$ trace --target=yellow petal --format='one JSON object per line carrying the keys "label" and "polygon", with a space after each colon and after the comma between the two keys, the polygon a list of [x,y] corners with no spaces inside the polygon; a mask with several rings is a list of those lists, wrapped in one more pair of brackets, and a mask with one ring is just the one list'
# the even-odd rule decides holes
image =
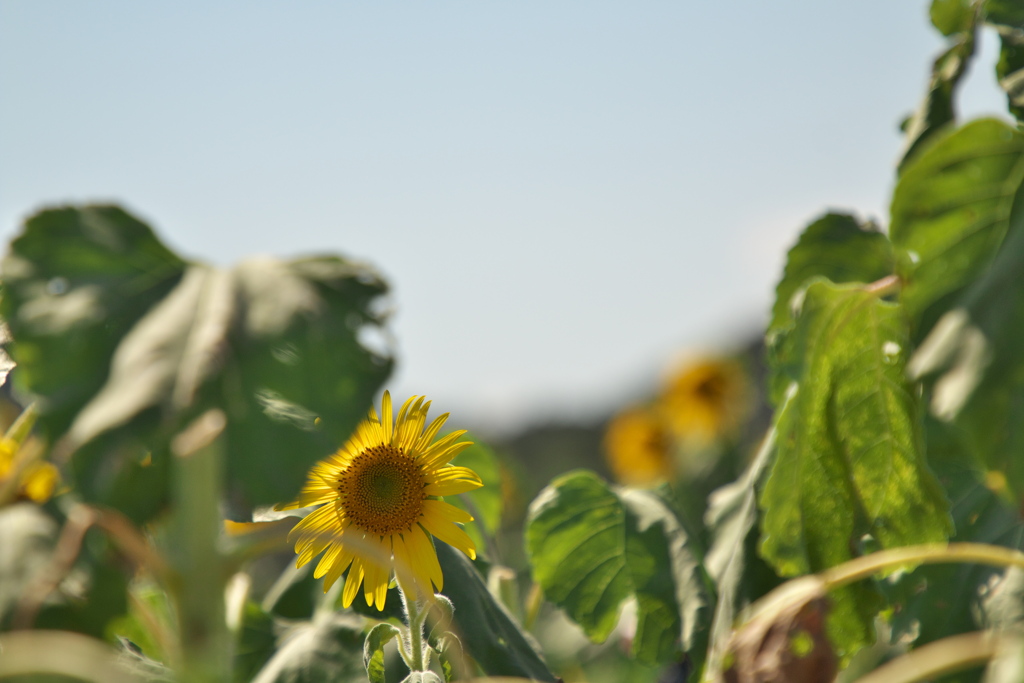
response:
{"label": "yellow petal", "polygon": [[438,539],[463,552],[472,559],[476,559],[476,550],[475,545],[468,535],[464,532],[462,528],[450,523],[437,523],[436,521],[424,520],[423,524],[428,531]]}
{"label": "yellow petal", "polygon": [[391,444],[393,436],[393,419],[391,398],[389,392],[385,390],[382,400],[382,413],[381,420],[384,436],[384,443]]}
{"label": "yellow petal", "polygon": [[459,523],[462,524],[470,522],[474,519],[470,514],[452,505],[442,501],[430,500],[426,500],[423,504],[423,517],[429,520],[435,520],[439,522]]}
{"label": "yellow petal", "polygon": [[454,495],[483,487],[483,482],[473,470],[464,467],[448,466],[430,472],[426,477],[427,485],[424,490],[427,495],[439,496]]}
{"label": "yellow petal", "polygon": [[403,534],[411,558],[411,568],[416,574],[419,580],[428,588],[431,582],[439,592],[443,587],[443,574],[433,545],[428,535],[420,526],[416,524],[410,531]]}
{"label": "yellow petal", "polygon": [[346,581],[343,592],[342,602],[344,607],[350,607],[356,595],[363,580],[364,571],[362,559],[357,556],[353,560]]}

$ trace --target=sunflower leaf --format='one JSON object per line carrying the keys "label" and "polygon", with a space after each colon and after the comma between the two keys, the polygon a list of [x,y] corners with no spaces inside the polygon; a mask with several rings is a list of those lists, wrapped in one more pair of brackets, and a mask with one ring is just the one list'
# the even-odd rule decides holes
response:
{"label": "sunflower leaf", "polygon": [[454,606],[452,631],[456,633],[469,655],[491,676],[514,676],[552,682],[557,680],[548,668],[531,636],[521,629],[503,605],[494,598],[470,560],[461,552],[444,543],[436,542],[436,548],[438,559],[444,575],[444,593]]}
{"label": "sunflower leaf", "polygon": [[1024,178],[1024,134],[997,120],[983,119],[940,134],[904,168],[894,192],[891,208],[890,238],[896,250],[897,272],[904,284],[901,299],[916,333],[926,332],[966,286],[988,267],[1007,234],[1010,212],[1015,193]]}
{"label": "sunflower leaf", "polygon": [[[139,522],[156,515],[167,496],[167,438],[192,417],[217,406],[230,418],[226,433],[227,473],[233,500],[247,506],[277,502],[294,496],[311,464],[333,450],[349,435],[391,367],[390,359],[364,347],[359,335],[384,321],[370,306],[387,287],[370,269],[332,256],[283,261],[270,258],[250,259],[229,270],[185,262],[162,245],[147,226],[115,206],[47,209],[29,219],[4,262],[2,314],[9,322],[13,341],[7,345],[19,367],[16,377],[21,389],[41,397],[40,429],[53,441],[66,434],[63,444],[78,452],[72,460],[80,492],[88,499],[117,507]],[[147,473],[139,472],[142,461],[153,463]]]}
{"label": "sunflower leaf", "polygon": [[[899,305],[881,300],[878,293],[862,286],[838,285],[820,279],[809,286],[793,329],[782,339],[779,356],[791,382],[789,400],[775,417],[777,451],[758,503],[763,511],[761,554],[784,577],[819,571],[853,558],[853,550],[867,537],[884,547],[943,541],[952,531],[945,494],[924,461],[917,392],[904,374],[909,337],[907,322]],[[828,629],[841,657],[848,656],[871,639],[874,602],[868,589],[852,588],[837,594]]]}
{"label": "sunflower leaf", "polygon": [[558,478],[534,500],[528,516],[527,545],[536,581],[541,585],[547,598],[566,611],[593,641],[604,641],[618,622],[621,605],[629,598],[636,599],[639,613],[632,653],[642,662],[659,663],[676,659],[681,650],[699,652],[711,602],[703,568],[699,562],[692,541],[665,503],[652,492],[626,489],[614,490],[589,471],[576,471]]}
{"label": "sunflower leaf", "polygon": [[366,637],[363,652],[363,663],[370,683],[385,683],[384,654],[384,646],[396,637],[401,637],[401,632],[396,626],[386,623],[380,623],[373,627]]}

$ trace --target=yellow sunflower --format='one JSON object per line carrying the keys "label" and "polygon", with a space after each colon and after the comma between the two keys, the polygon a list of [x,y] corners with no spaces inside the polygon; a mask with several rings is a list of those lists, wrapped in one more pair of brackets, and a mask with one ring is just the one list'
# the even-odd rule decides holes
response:
{"label": "yellow sunflower", "polygon": [[706,358],[692,363],[684,367],[670,378],[658,401],[661,414],[665,422],[678,438],[700,441],[710,441],[721,437],[735,430],[742,422],[748,409],[749,393],[746,375],[738,363],[728,359]]}
{"label": "yellow sunflower", "polygon": [[614,476],[621,483],[628,485],[645,485],[672,478],[672,462],[670,454],[670,440],[660,421],[647,410],[640,408],[630,408],[616,415],[608,424],[603,443],[607,461]]}
{"label": "yellow sunflower", "polygon": [[459,494],[482,486],[482,482],[472,469],[447,464],[473,442],[458,440],[466,431],[456,431],[434,440],[449,415],[444,413],[424,428],[430,402],[414,395],[403,404],[393,424],[391,396],[384,392],[379,420],[373,407],[342,448],[312,468],[296,502],[277,506],[281,510],[320,505],[293,528],[287,539],[294,544],[299,568],[324,551],[314,571],[314,578],[324,577],[325,592],[349,569],[343,592],[343,606],[351,605],[362,583],[367,604],[383,610],[392,571],[409,599],[416,600],[420,592],[429,596],[443,588],[443,578],[431,535],[475,558],[475,545],[459,525],[473,520],[469,514],[439,499],[443,496]]}

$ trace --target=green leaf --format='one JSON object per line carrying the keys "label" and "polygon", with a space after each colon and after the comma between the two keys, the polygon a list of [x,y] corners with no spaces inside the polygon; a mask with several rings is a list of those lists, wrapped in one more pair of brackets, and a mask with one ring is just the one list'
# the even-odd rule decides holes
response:
{"label": "green leaf", "polygon": [[394,625],[387,623],[380,623],[373,627],[367,635],[364,643],[363,656],[363,663],[370,683],[385,683],[384,654],[384,646],[395,637],[401,637],[401,631]]}
{"label": "green leaf", "polygon": [[972,30],[975,14],[974,2],[970,0],[932,0],[929,13],[932,23],[943,35],[947,36]]}
{"label": "green leaf", "polygon": [[274,619],[258,605],[250,601],[245,604],[239,633],[234,655],[233,675],[235,683],[246,683],[252,680],[271,658],[276,650],[277,640]]}
{"label": "green leaf", "polygon": [[829,212],[806,227],[798,241],[789,251],[783,276],[776,288],[776,296],[769,331],[787,326],[792,323],[792,298],[813,277],[824,277],[836,283],[870,283],[892,274],[894,270],[892,247],[885,235],[879,232],[873,223],[861,223],[853,215]]}
{"label": "green leaf", "polygon": [[179,282],[187,264],[161,244],[148,226],[114,205],[47,209],[29,218],[3,262],[4,280],[0,312],[17,343],[10,345],[11,355],[20,367],[15,379],[17,386],[45,398],[39,428],[52,441],[64,434],[77,413],[104,385],[118,341]]}
{"label": "green leaf", "polygon": [[[251,506],[293,498],[311,464],[336,448],[347,438],[391,368],[390,360],[364,348],[357,337],[365,328],[383,323],[370,306],[387,287],[371,270],[334,256],[285,261],[268,258],[251,259],[229,270],[184,263],[160,244],[147,227],[113,206],[45,211],[29,220],[6,260],[2,312],[11,323],[12,349],[24,387],[43,398],[42,418],[52,439],[68,429],[64,445],[78,451],[73,461],[79,488],[86,498],[125,509],[137,522],[152,516],[166,498],[167,439],[191,417],[217,406],[230,418],[226,435],[228,478],[235,500]],[[155,467],[148,483],[137,465],[150,459]]]}
{"label": "green leaf", "polygon": [[638,601],[638,622],[632,650],[637,659],[648,664],[673,660],[681,647],[690,651],[698,632],[704,629],[711,601],[704,583],[704,571],[696,557],[693,542],[663,501],[651,492],[636,490],[613,490],[590,471],[577,471],[558,478],[532,502],[528,516],[527,545],[535,578],[549,600],[563,609],[594,641],[605,641],[617,622],[622,603],[631,596]]}
{"label": "green leaf", "polygon": [[1000,85],[1007,94],[1010,112],[1020,121],[1024,119],[1024,10],[1017,0],[989,0],[986,4],[987,22],[994,25],[1000,36],[1001,44],[1000,56],[996,66],[996,75]]}
{"label": "green leaf", "polygon": [[[763,511],[761,553],[784,577],[815,572],[850,560],[865,534],[884,547],[945,540],[951,530],[946,497],[923,457],[916,392],[906,378],[904,367],[909,340],[906,321],[899,305],[882,301],[877,292],[861,287],[818,281],[809,286],[794,327],[782,340],[779,355],[792,382],[790,400],[775,417],[778,450],[759,501]],[[872,617],[866,595],[857,600],[849,590],[846,601],[837,596],[829,630],[841,656],[847,656],[870,639]]]}
{"label": "green leaf", "polygon": [[955,94],[961,80],[966,73],[976,46],[974,20],[975,16],[972,11],[967,17],[970,22],[963,32],[957,34],[952,44],[935,58],[927,92],[918,108],[904,124],[905,139],[904,148],[900,155],[899,170],[902,175],[909,165],[945,127],[952,125],[956,121]]}
{"label": "green leaf", "polygon": [[446,683],[456,680],[459,668],[465,660],[460,639],[454,633],[448,633],[436,641],[435,650]]}
{"label": "green leaf", "polygon": [[998,120],[982,119],[941,135],[906,166],[897,184],[892,201],[890,237],[897,253],[897,271],[904,282],[901,300],[916,329],[925,332],[948,306],[951,299],[989,265],[1006,235],[1013,197],[1024,176],[1024,135]]}
{"label": "green leaf", "polygon": [[360,657],[363,649],[363,620],[352,614],[322,613],[312,622],[298,624],[284,637],[282,645],[251,683],[365,683],[366,673]]}
{"label": "green leaf", "polygon": [[932,413],[944,420],[954,421],[969,444],[965,449],[974,464],[980,464],[1004,477],[1011,491],[1019,500],[1024,499],[1024,432],[1019,427],[1024,417],[1024,355],[1020,343],[1024,330],[1024,187],[1024,183],[1018,188],[1011,212],[1007,237],[990,268],[968,287],[954,309],[944,315],[915,354],[910,366],[913,375],[934,379],[930,405]]}
{"label": "green leaf", "polygon": [[[878,231],[872,223],[860,223],[852,214],[828,213],[810,224],[802,233],[797,243],[788,252],[784,273],[776,288],[776,298],[767,334],[769,347],[773,346],[780,333],[793,324],[792,307],[799,302],[799,295],[814,277],[824,277],[836,283],[870,283],[892,274],[895,268],[892,246],[886,236]],[[771,381],[773,403],[778,404],[783,398],[788,381],[776,375]]]}
{"label": "green leaf", "polygon": [[[924,565],[900,577],[888,592],[894,608],[892,622],[894,640],[909,636],[917,647],[950,635],[972,631],[984,625],[978,618],[984,615],[986,597],[1001,569],[977,564]],[[959,427],[930,418],[926,422],[930,460],[953,503],[951,511],[957,531],[951,541],[995,544],[1020,550],[1024,549],[1024,525],[1016,508],[985,485],[985,478],[966,453],[968,441]],[[884,587],[892,582],[880,582]]]}
{"label": "green leaf", "polygon": [[474,436],[467,435],[475,444],[462,452],[452,461],[453,465],[467,467],[478,473],[485,486],[463,494],[447,498],[448,502],[474,515],[475,521],[463,527],[476,545],[478,552],[486,558],[488,545],[483,534],[494,535],[500,527],[502,511],[502,476],[500,463],[496,454]]}
{"label": "green leaf", "polygon": [[444,577],[444,593],[455,607],[453,629],[470,655],[489,676],[517,676],[542,681],[557,681],[556,677],[550,672],[532,638],[517,624],[502,604],[496,601],[469,559],[462,553],[439,541],[435,546]]}
{"label": "green leaf", "polygon": [[742,476],[736,481],[714,491],[709,497],[705,523],[713,539],[705,559],[705,567],[716,588],[717,598],[709,634],[707,677],[714,678],[722,669],[723,660],[736,618],[745,607],[777,585],[779,579],[757,556],[753,546],[757,538],[757,492],[761,487],[776,450],[776,432],[772,428],[764,439],[758,452]]}
{"label": "green leaf", "polygon": [[933,0],[928,12],[932,20],[932,25],[944,36],[950,36],[956,33],[965,33],[974,29],[975,11],[974,2],[970,0]]}

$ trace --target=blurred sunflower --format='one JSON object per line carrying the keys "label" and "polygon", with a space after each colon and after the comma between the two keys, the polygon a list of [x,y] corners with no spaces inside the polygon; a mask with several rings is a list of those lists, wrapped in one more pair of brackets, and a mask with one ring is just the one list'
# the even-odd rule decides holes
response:
{"label": "blurred sunflower", "polygon": [[616,415],[608,425],[603,442],[606,458],[614,476],[620,482],[627,485],[645,485],[671,478],[673,473],[669,437],[659,419],[649,411],[641,408],[630,408]]}
{"label": "blurred sunflower", "polygon": [[698,441],[709,441],[723,437],[738,427],[747,413],[749,396],[746,375],[737,362],[725,359],[707,358],[687,365],[670,377],[664,390],[658,398],[658,410],[666,425],[677,438]]}
{"label": "blurred sunflower", "polygon": [[314,571],[314,578],[324,577],[325,592],[349,569],[343,593],[343,606],[351,605],[362,583],[367,604],[383,610],[392,571],[409,599],[416,600],[420,591],[429,596],[443,588],[443,578],[431,535],[476,558],[475,545],[459,525],[473,520],[469,514],[439,499],[443,496],[459,494],[482,486],[482,482],[472,469],[447,464],[472,442],[458,440],[466,431],[457,431],[434,440],[449,414],[440,415],[424,429],[430,402],[421,397],[410,397],[402,406],[393,425],[391,396],[384,392],[379,420],[373,407],[342,448],[312,468],[297,501],[276,507],[281,510],[320,505],[293,528],[287,539],[295,544],[299,568],[324,551]]}

